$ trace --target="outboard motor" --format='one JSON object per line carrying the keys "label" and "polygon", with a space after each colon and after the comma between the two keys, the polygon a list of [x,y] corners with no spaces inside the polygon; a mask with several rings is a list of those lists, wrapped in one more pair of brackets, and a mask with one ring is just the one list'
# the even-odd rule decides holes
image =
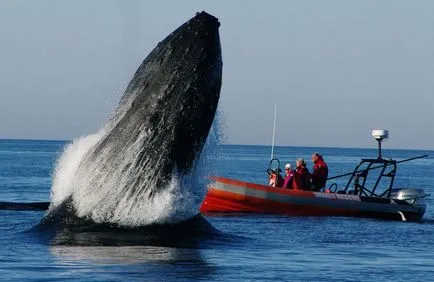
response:
{"label": "outboard motor", "polygon": [[399,200],[403,200],[412,205],[420,209],[424,212],[426,208],[426,202],[425,197],[427,196],[424,191],[423,189],[411,188],[402,188],[398,189],[392,189],[390,195],[390,199]]}

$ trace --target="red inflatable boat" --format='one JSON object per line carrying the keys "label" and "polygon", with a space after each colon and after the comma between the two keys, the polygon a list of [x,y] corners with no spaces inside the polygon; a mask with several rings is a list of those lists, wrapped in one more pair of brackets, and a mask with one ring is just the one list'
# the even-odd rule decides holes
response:
{"label": "red inflatable boat", "polygon": [[[348,183],[342,190],[337,190],[337,185],[333,184],[324,192],[318,192],[279,188],[221,177],[211,177],[213,182],[209,185],[209,189],[200,209],[201,213],[270,213],[300,216],[344,216],[367,217],[402,220],[420,220],[424,214],[426,208],[425,199],[426,195],[422,189],[410,188],[392,188],[398,163],[426,157],[426,155],[399,161],[381,158],[381,144],[378,159],[363,159],[356,167],[353,172],[328,179],[328,181],[343,176],[350,176]],[[380,170],[375,179],[368,181],[369,172],[373,170]],[[381,178],[387,178],[389,184],[384,187],[380,187]]]}

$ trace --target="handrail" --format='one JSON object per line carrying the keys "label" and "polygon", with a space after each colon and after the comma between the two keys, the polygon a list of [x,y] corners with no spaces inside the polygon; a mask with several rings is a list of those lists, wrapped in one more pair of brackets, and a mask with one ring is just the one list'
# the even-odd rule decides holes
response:
{"label": "handrail", "polygon": [[[360,170],[349,173],[347,173],[340,175],[334,176],[326,179],[329,180],[330,180],[346,176],[353,175],[353,174],[362,172],[367,170],[371,170],[379,168],[384,167],[382,164],[382,166],[370,167],[372,168]],[[396,164],[405,162],[417,159],[428,157],[428,154],[424,154],[426,155],[423,155],[406,159],[400,161],[394,162]],[[386,164],[387,167],[389,165],[393,163],[391,163],[390,164]]]}

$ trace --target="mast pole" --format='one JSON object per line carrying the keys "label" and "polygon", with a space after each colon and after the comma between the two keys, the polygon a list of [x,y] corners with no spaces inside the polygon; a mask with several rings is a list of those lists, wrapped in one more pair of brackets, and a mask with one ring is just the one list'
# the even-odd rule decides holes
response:
{"label": "mast pole", "polygon": [[274,157],[274,152],[275,136],[276,119],[277,115],[277,104],[275,104],[274,118],[273,127],[272,143],[271,154],[271,161]]}

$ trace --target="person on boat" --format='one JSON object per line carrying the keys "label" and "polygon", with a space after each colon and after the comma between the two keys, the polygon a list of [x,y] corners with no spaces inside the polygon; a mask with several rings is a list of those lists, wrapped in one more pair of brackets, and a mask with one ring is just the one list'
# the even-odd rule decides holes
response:
{"label": "person on boat", "polygon": [[291,189],[292,188],[292,184],[294,175],[294,171],[291,168],[291,164],[287,163],[285,166],[285,177],[284,182],[282,187],[285,188]]}
{"label": "person on boat", "polygon": [[277,171],[270,169],[269,176],[269,186],[276,187],[282,187],[284,183],[284,180],[281,174],[280,175],[281,169],[279,168],[278,167]]}
{"label": "person on boat", "polygon": [[309,172],[306,166],[306,162],[302,159],[297,159],[296,164],[296,169],[294,174],[293,189],[300,190],[309,190],[310,186],[310,179],[311,177]]}
{"label": "person on boat", "polygon": [[328,174],[328,167],[322,156],[318,153],[314,153],[312,156],[312,160],[314,164],[313,169],[313,171],[311,177],[311,189],[314,191],[318,191],[323,188],[324,188],[327,180]]}

